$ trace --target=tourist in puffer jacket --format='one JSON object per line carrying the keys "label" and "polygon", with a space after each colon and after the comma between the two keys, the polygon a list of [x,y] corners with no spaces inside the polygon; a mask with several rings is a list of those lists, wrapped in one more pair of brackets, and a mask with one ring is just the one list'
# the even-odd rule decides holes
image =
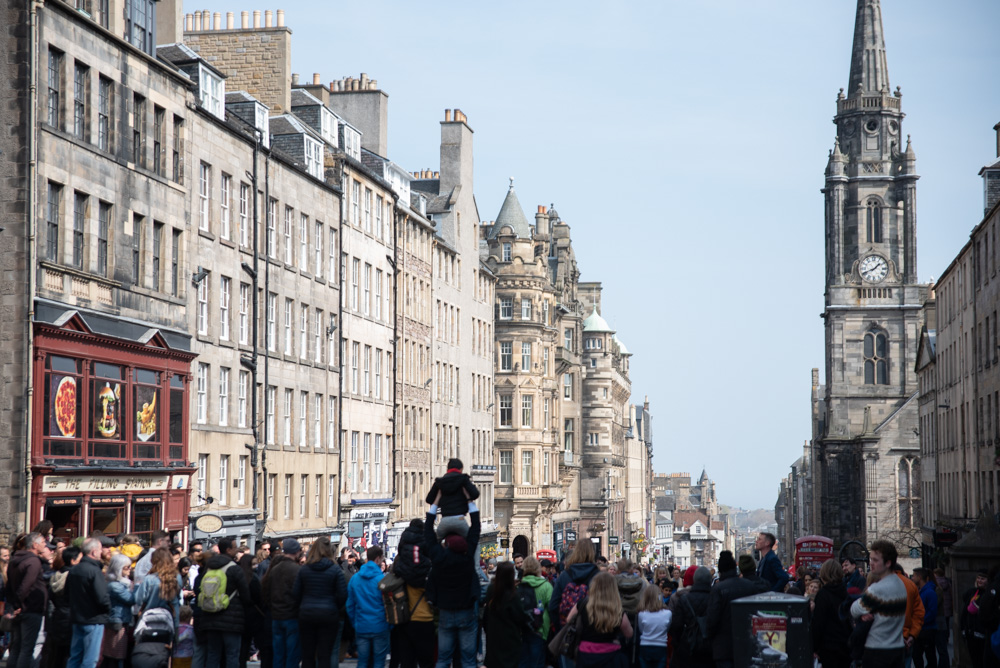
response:
{"label": "tourist in puffer jacket", "polygon": [[335,553],[328,537],[321,537],[313,543],[309,550],[305,565],[298,570],[292,593],[292,597],[298,609],[299,633],[302,668],[314,668],[318,665],[324,668],[330,665],[335,636],[333,630],[339,628],[340,610],[347,598],[347,584],[342,571],[334,561]]}
{"label": "tourist in puffer jacket", "polygon": [[427,668],[433,665],[437,647],[437,636],[435,629],[433,613],[426,596],[427,579],[431,566],[430,558],[424,543],[424,520],[417,518],[412,520],[401,536],[397,555],[392,567],[394,573],[405,581],[408,604],[412,613],[409,622],[395,626],[391,633],[392,656],[399,656],[401,665],[405,668],[416,666]]}
{"label": "tourist in puffer jacket", "polygon": [[385,608],[378,586],[379,581],[384,577],[381,567],[384,560],[382,549],[378,546],[372,546],[367,549],[367,560],[360,570],[348,583],[347,614],[352,621],[355,628],[358,657],[358,666],[371,666],[371,668],[384,668],[389,648],[389,635],[390,627],[386,619]]}

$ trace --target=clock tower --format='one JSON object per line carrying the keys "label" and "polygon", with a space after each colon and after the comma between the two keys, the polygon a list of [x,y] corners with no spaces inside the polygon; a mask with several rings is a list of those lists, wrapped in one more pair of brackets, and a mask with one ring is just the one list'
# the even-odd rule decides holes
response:
{"label": "clock tower", "polygon": [[928,286],[916,283],[916,157],[908,136],[904,134],[901,89],[890,90],[879,0],[858,0],[848,89],[837,95],[836,138],[827,164],[825,184],[825,391],[816,397],[820,403],[814,445],[814,503],[817,532],[841,542],[894,536],[920,525],[909,509],[915,506],[908,497],[919,492],[919,442],[917,434],[917,378],[914,367]]}

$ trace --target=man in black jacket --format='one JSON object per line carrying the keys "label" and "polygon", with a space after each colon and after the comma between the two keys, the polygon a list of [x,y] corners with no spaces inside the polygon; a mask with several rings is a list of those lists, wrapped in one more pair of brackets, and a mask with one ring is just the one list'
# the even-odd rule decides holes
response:
{"label": "man in black jacket", "polygon": [[744,597],[760,593],[765,590],[755,582],[739,577],[736,562],[731,552],[726,550],[721,552],[718,562],[719,574],[719,581],[710,594],[707,622],[708,635],[712,638],[713,655],[717,668],[732,668],[734,659],[733,651],[731,601]]}
{"label": "man in black jacket", "polygon": [[411,616],[410,622],[395,626],[391,633],[391,656],[398,657],[403,668],[428,668],[433,665],[436,646],[433,619],[427,619],[426,593],[427,579],[431,569],[431,562],[424,541],[424,520],[415,517],[401,535],[397,556],[393,563],[393,572],[405,581]]}
{"label": "man in black jacket", "polygon": [[671,596],[668,607],[673,613],[669,630],[674,651],[670,664],[678,668],[714,668],[711,644],[702,642],[701,646],[691,647],[685,642],[686,630],[689,626],[698,626],[697,618],[707,616],[711,590],[712,575],[708,568],[701,566],[695,571],[692,586]]}
{"label": "man in black jacket", "polygon": [[111,608],[110,599],[100,560],[102,549],[100,539],[90,538],[84,541],[82,548],[84,555],[80,562],[70,570],[66,583],[70,604],[73,630],[71,644],[71,654],[66,668],[95,668],[100,657],[104,628]]}
{"label": "man in black jacket", "polygon": [[272,640],[274,656],[273,668],[294,668],[299,665],[301,653],[298,622],[298,610],[292,595],[293,588],[300,568],[297,560],[302,546],[293,538],[285,538],[281,546],[281,554],[273,558],[270,566],[262,582],[262,599],[264,606],[269,609],[272,620]]}
{"label": "man in black jacket", "polygon": [[13,619],[12,642],[7,665],[11,668],[29,668],[32,662],[33,651],[41,626],[47,603],[47,590],[44,574],[46,565],[44,561],[51,556],[44,536],[33,532],[26,537],[24,549],[16,551],[8,565],[8,579],[6,587],[6,612],[20,611]]}
{"label": "man in black jacket", "polygon": [[437,513],[437,504],[432,504],[424,522],[424,541],[427,547],[432,565],[427,588],[427,598],[439,609],[438,661],[437,668],[446,668],[451,665],[456,646],[460,652],[462,668],[477,668],[476,658],[478,622],[476,606],[479,598],[480,588],[476,562],[478,542],[481,533],[480,514],[474,502],[469,500],[470,527],[466,537],[456,534],[449,534],[439,543],[434,530],[434,523]]}
{"label": "man in black jacket", "polygon": [[[196,600],[202,609],[196,625],[199,631],[197,642],[206,644],[206,665],[217,667],[224,658],[223,668],[238,668],[242,634],[246,625],[246,605],[251,605],[249,587],[242,570],[233,561],[237,546],[233,538],[224,537],[218,541],[219,554],[211,556],[206,562],[195,584]],[[223,570],[226,578],[225,592],[229,600],[228,606],[218,611],[212,612],[205,610],[200,596],[205,578],[214,570]]]}

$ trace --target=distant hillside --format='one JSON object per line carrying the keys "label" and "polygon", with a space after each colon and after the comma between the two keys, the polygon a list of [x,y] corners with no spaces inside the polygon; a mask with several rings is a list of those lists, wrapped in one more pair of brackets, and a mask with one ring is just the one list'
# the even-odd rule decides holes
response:
{"label": "distant hillside", "polygon": [[759,509],[749,510],[720,504],[720,512],[730,515],[733,524],[736,528],[747,530],[759,527],[763,525],[774,523],[774,516],[773,509]]}

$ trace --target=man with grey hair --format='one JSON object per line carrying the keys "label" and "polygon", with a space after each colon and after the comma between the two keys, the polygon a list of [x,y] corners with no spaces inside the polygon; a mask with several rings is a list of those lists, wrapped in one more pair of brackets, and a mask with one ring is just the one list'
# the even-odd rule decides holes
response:
{"label": "man with grey hair", "polygon": [[8,566],[8,581],[6,586],[7,604],[7,612],[14,611],[17,615],[13,618],[12,639],[9,659],[7,665],[11,668],[30,668],[34,649],[41,627],[47,603],[47,589],[44,577],[45,562],[52,558],[47,541],[40,533],[32,532],[25,538],[25,547],[14,554]]}
{"label": "man with grey hair", "polygon": [[95,668],[101,654],[104,626],[109,621],[110,600],[100,560],[102,547],[100,540],[96,538],[88,538],[82,545],[83,556],[80,562],[70,570],[66,584],[71,609],[72,637],[69,660],[66,668]]}

